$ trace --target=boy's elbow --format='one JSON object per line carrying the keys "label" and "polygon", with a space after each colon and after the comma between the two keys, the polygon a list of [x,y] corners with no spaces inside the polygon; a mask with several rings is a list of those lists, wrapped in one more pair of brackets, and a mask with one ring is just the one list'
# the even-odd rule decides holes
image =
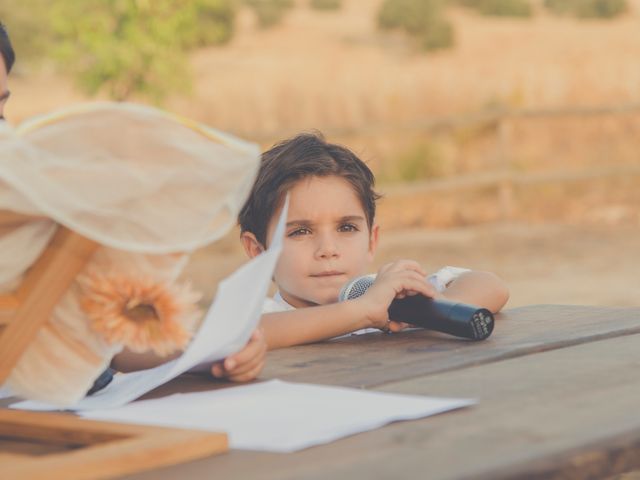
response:
{"label": "boy's elbow", "polygon": [[492,304],[490,310],[494,313],[498,313],[505,306],[508,301],[510,297],[510,292],[505,282],[499,277],[493,273],[489,272],[484,273],[489,276],[491,282],[492,288],[491,287],[492,293]]}
{"label": "boy's elbow", "polygon": [[496,301],[496,305],[492,313],[497,313],[502,310],[502,309],[506,304],[510,298],[510,294],[509,290],[506,285],[503,285],[498,289]]}

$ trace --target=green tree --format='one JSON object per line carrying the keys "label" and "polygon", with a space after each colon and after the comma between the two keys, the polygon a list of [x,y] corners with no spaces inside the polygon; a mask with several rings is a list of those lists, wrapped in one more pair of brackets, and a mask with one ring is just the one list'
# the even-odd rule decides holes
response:
{"label": "green tree", "polygon": [[294,6],[294,0],[245,0],[245,3],[253,9],[257,16],[259,25],[263,28],[269,28],[279,23],[282,19],[285,13]]}
{"label": "green tree", "polygon": [[580,18],[612,18],[620,15],[626,12],[628,8],[627,0],[545,0],[545,6],[554,13],[561,15],[568,15]]}
{"label": "green tree", "polygon": [[483,15],[490,16],[521,17],[532,17],[532,8],[528,0],[457,0],[458,3],[466,7],[471,8]]}
{"label": "green tree", "polygon": [[443,10],[444,4],[442,0],[384,0],[378,15],[378,26],[383,29],[398,29],[403,30],[416,40],[423,49],[430,50],[448,48],[454,44],[454,34],[452,25],[444,18]]}
{"label": "green tree", "polygon": [[342,0],[311,0],[310,5],[313,9],[318,10],[337,10],[341,8],[342,4]]}
{"label": "green tree", "polygon": [[58,0],[54,2],[39,0],[23,0],[10,5],[0,4],[0,13],[8,16],[6,22],[18,40],[26,30],[31,38],[30,48],[40,49],[37,53],[57,60],[63,71],[72,74],[84,90],[91,94],[105,90],[114,100],[124,100],[135,94],[144,94],[159,103],[168,92],[188,90],[190,77],[185,53],[197,47],[223,43],[232,37],[235,11],[233,0],[194,0],[187,2],[176,0]]}

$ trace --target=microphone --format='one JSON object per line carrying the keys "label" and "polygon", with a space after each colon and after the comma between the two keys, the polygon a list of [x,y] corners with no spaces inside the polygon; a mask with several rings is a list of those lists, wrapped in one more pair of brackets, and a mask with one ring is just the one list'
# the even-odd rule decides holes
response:
{"label": "microphone", "polygon": [[[488,338],[492,333],[494,326],[494,318],[492,313],[487,309],[471,305],[438,299],[432,299],[420,294],[393,300],[388,310],[390,319],[476,341]],[[356,278],[348,282],[342,289],[339,296],[340,301],[355,299],[363,295],[374,282],[376,274]]]}

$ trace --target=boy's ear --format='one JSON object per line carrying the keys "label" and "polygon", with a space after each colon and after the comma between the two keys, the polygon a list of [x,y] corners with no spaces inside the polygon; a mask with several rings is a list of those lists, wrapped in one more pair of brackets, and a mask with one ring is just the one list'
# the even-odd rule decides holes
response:
{"label": "boy's ear", "polygon": [[244,249],[249,258],[253,258],[255,257],[264,251],[264,247],[262,245],[257,239],[253,233],[245,231],[241,235],[241,241]]}
{"label": "boy's ear", "polygon": [[371,227],[371,231],[369,243],[369,250],[370,260],[373,260],[378,244],[379,230],[379,225],[375,224]]}

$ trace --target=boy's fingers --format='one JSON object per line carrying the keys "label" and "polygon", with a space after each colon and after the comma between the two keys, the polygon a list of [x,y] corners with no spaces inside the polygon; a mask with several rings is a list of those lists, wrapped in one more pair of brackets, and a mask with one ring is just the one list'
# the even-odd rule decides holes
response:
{"label": "boy's fingers", "polygon": [[226,372],[230,376],[235,376],[244,374],[254,369],[258,364],[264,363],[265,355],[261,353],[257,354],[257,355],[246,362],[238,365],[232,370]]}
{"label": "boy's fingers", "polygon": [[259,340],[263,338],[263,334],[261,330],[258,328],[256,328],[253,332],[250,338],[250,341],[255,341]]}
{"label": "boy's fingers", "polygon": [[266,344],[262,339],[261,331],[255,330],[248,344],[239,352],[228,357],[224,361],[224,369],[231,372],[238,365],[245,364],[255,357],[262,354],[261,352],[266,349]]}
{"label": "boy's fingers", "polygon": [[415,272],[424,277],[426,277],[426,273],[418,262],[411,260],[400,260],[392,264],[391,268],[395,271],[409,270]]}
{"label": "boy's fingers", "polygon": [[236,382],[244,382],[252,380],[258,377],[264,365],[264,362],[261,362],[251,370],[242,374],[235,374],[229,377],[230,380]]}
{"label": "boy's fingers", "polygon": [[217,362],[219,363],[214,363],[211,368],[211,373],[213,377],[219,378],[223,377],[225,373],[224,369],[221,363]]}
{"label": "boy's fingers", "polygon": [[404,298],[409,292],[413,292],[420,293],[428,297],[432,297],[436,294],[432,286],[428,284],[423,280],[419,280],[408,278],[403,279],[398,287],[396,298]]}
{"label": "boy's fingers", "polygon": [[388,329],[392,332],[399,332],[406,328],[407,328],[408,324],[401,322],[394,321],[390,321],[388,324]]}

